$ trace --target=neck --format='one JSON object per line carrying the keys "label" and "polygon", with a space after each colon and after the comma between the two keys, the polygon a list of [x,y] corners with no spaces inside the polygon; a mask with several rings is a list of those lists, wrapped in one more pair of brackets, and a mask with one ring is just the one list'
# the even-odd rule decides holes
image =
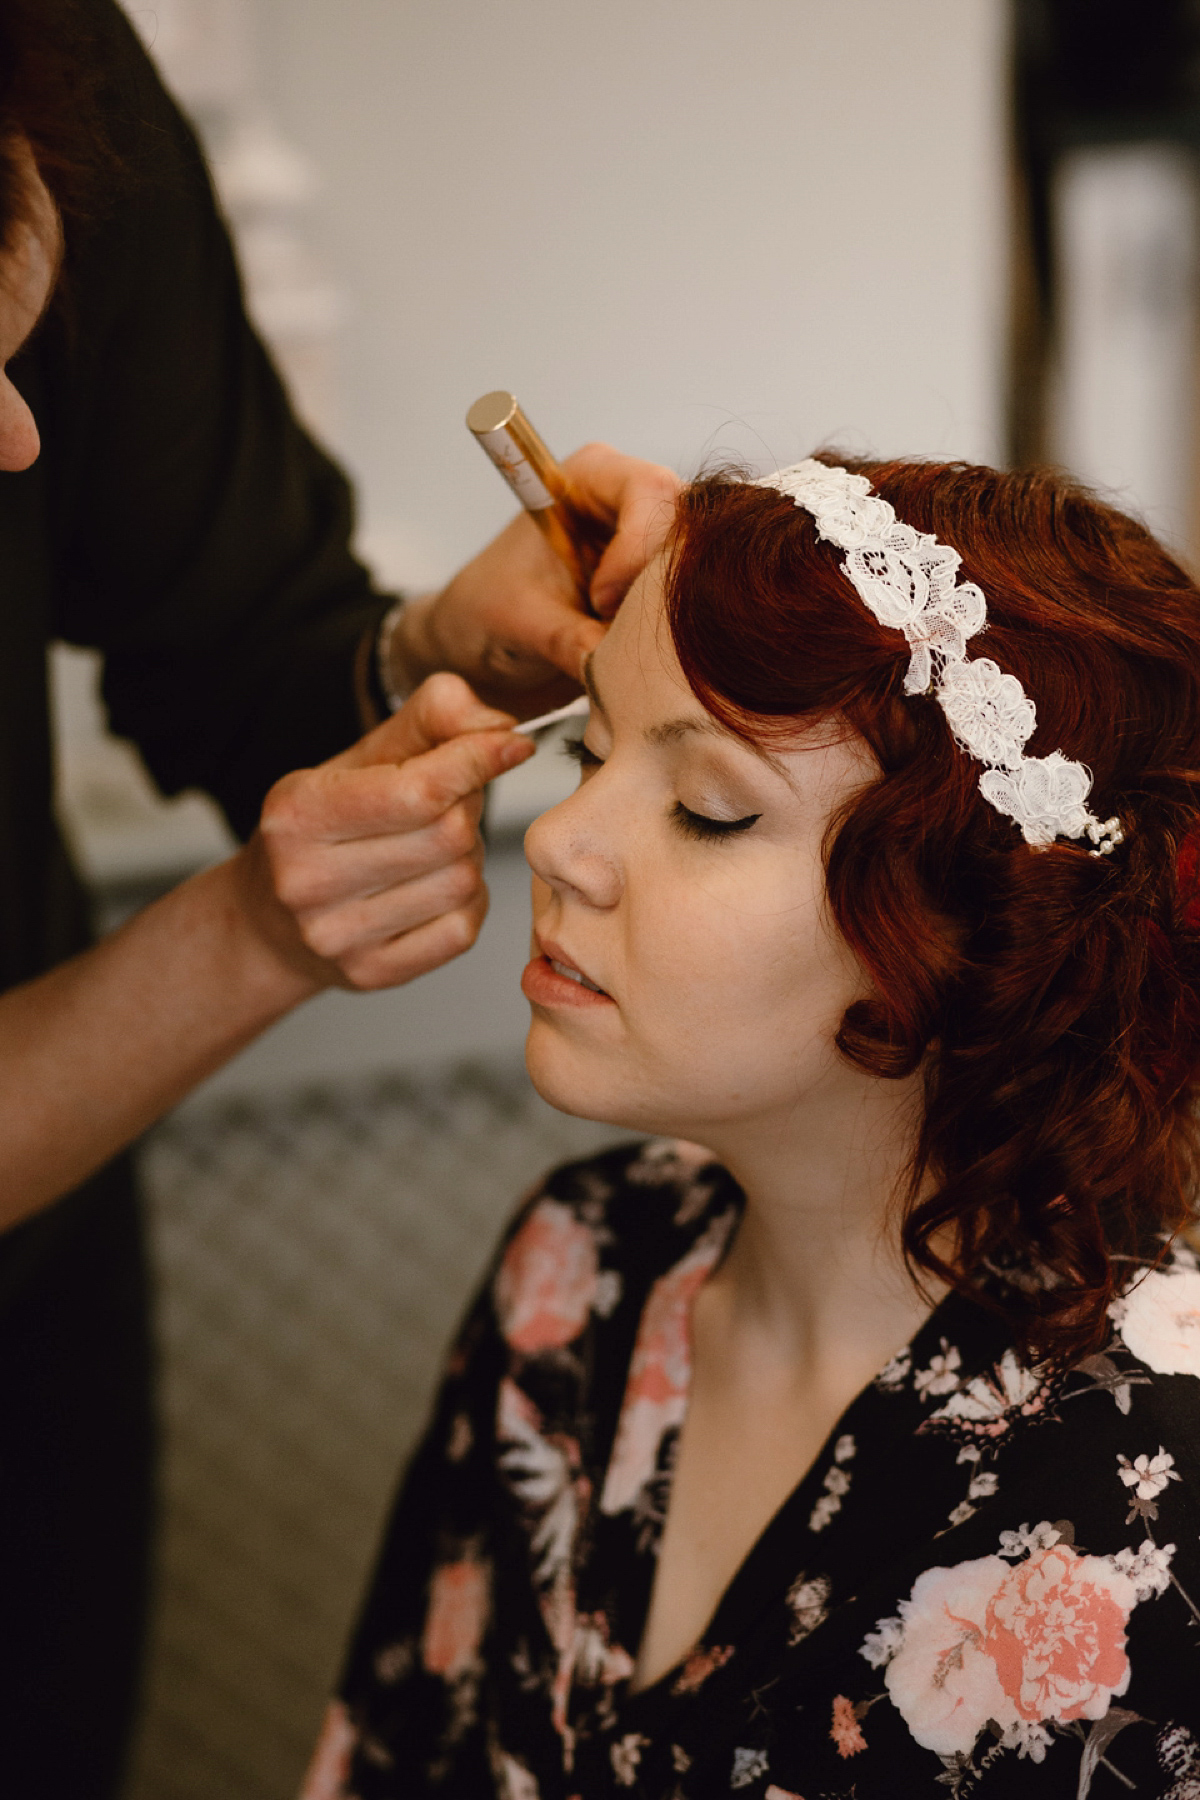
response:
{"label": "neck", "polygon": [[767,1356],[806,1387],[856,1392],[916,1330],[930,1312],[930,1300],[918,1293],[902,1262],[899,1237],[900,1205],[920,1120],[920,1076],[885,1082],[837,1069],[825,1090],[783,1117],[705,1139],[744,1188],[746,1214],[729,1255],[713,1282],[709,1307],[722,1315],[724,1336],[743,1342],[756,1359]]}

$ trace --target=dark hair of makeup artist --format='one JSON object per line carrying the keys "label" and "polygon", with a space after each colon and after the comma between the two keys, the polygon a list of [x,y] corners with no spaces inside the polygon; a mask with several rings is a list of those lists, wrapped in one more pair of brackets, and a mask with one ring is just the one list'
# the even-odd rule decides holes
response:
{"label": "dark hair of makeup artist", "polygon": [[101,64],[91,23],[76,0],[0,0],[0,247],[11,244],[14,229],[26,219],[29,201],[19,149],[22,139],[30,146],[42,177],[64,218],[84,221],[101,210],[105,179],[117,163],[105,128],[100,102]]}
{"label": "dark hair of makeup artist", "polygon": [[1059,1361],[1099,1346],[1124,1255],[1154,1254],[1192,1217],[1198,1168],[1196,1114],[1200,1072],[1200,907],[1195,827],[1200,805],[1200,590],[1146,530],[1055,472],[823,458],[862,471],[902,520],[954,547],[988,600],[988,629],[970,648],[1019,678],[1038,711],[1029,756],[1058,751],[1092,769],[1091,811],[1121,817],[1127,840],[1108,857],[1091,857],[1087,839],[1036,849],[979,794],[980,765],[955,745],[935,698],[902,694],[909,653],[902,634],[879,625],[840,570],[841,554],[787,497],[721,475],[696,481],[682,496],[667,586],[670,626],[687,681],[718,720],[759,745],[784,742],[798,721],[838,715],[871,746],[881,774],[832,821],[826,844],[828,898],[838,926],[870,976],[875,995],[848,1008],[837,1040],[843,1056],[884,1079],[924,1069],[925,1115],[901,1226],[909,1266],[1005,1310],[1028,1349]]}

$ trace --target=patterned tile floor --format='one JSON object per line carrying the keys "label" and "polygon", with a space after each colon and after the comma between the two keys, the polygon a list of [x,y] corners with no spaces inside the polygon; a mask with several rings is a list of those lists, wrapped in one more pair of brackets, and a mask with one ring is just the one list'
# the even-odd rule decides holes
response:
{"label": "patterned tile floor", "polygon": [[165,1458],[158,1591],[146,1711],[127,1800],[290,1800],[303,1768],[400,1466],[421,1424],[444,1345],[515,1200],[545,1167],[625,1135],[558,1115],[536,1098],[520,1067],[475,1065],[417,1081],[397,1079],[251,1102],[225,1101],[169,1121],[152,1134],[141,1156],[158,1276]]}

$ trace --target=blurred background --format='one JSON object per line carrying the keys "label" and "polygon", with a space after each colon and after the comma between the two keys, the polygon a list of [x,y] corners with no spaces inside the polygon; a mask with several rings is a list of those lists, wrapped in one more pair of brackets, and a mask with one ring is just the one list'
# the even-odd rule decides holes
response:
{"label": "blurred background", "polygon": [[[485,389],[511,387],[560,453],[594,436],[689,472],[730,453],[768,469],[828,443],[859,451],[1065,464],[1145,517],[1186,560],[1198,562],[1196,149],[1200,141],[1200,8],[1188,0],[976,0],[507,0],[125,0],[131,16],[202,136],[240,249],[251,305],[308,421],[345,461],[359,488],[362,554],[397,588],[436,585],[504,523],[509,498],[462,425],[466,406]],[[614,1135],[553,1114],[532,1096],[521,1067],[527,920],[523,825],[571,784],[552,745],[492,794],[491,916],[477,948],[455,966],[389,996],[325,996],[249,1050],[150,1136],[140,1155],[156,1254],[165,1456],[155,1638],[130,1800],[282,1800],[295,1791],[400,1465],[420,1425],[441,1350],[505,1215],[540,1169]],[[159,800],[130,747],[106,735],[91,657],[63,646],[55,658],[61,814],[104,925],[227,849],[227,827],[199,796]]]}

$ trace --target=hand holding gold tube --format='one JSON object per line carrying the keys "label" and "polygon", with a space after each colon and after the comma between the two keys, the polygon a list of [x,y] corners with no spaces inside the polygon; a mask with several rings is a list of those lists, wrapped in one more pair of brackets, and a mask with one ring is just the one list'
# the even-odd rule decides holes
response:
{"label": "hand holding gold tube", "polygon": [[571,486],[570,481],[511,393],[500,389],[480,397],[467,412],[467,425],[571,574],[588,611],[592,612],[589,585],[612,529],[587,509]]}

